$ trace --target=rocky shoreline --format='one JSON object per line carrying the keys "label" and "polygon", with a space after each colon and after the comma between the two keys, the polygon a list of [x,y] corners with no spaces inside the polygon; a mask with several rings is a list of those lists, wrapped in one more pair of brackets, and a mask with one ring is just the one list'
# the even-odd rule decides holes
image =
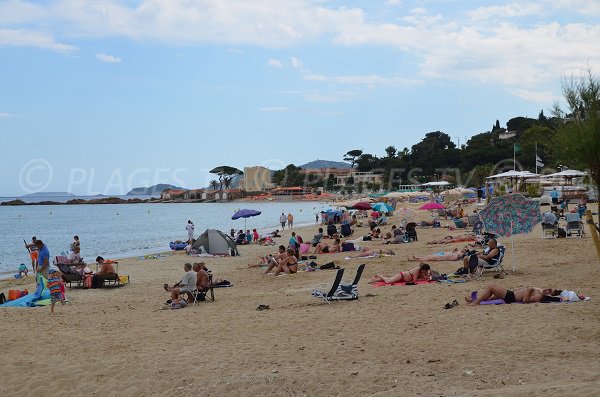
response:
{"label": "rocky shoreline", "polygon": [[82,199],[74,199],[64,202],[50,201],[28,202],[18,199],[8,201],[0,203],[0,206],[19,206],[42,205],[69,205],[92,204],[128,204],[151,203],[161,202],[161,199],[142,199],[136,198],[128,199],[124,199],[116,197],[104,197],[102,198],[86,200]]}

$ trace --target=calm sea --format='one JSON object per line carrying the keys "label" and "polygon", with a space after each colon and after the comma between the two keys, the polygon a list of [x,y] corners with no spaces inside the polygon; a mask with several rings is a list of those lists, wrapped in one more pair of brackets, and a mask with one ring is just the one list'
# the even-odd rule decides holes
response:
{"label": "calm sea", "polygon": [[97,255],[113,258],[139,256],[169,250],[169,241],[188,239],[185,228],[188,218],[195,223],[196,236],[208,228],[217,228],[227,233],[232,228],[238,230],[244,228],[244,220],[231,221],[231,217],[239,208],[248,208],[262,211],[262,215],[246,219],[248,229],[271,230],[278,226],[279,218],[282,211],[287,215],[290,211],[294,216],[296,225],[315,223],[315,213],[330,207],[324,203],[308,202],[285,202],[235,203],[142,204],[90,205],[16,206],[0,206],[0,273],[15,272],[21,262],[30,265],[29,255],[24,246],[23,239],[30,241],[32,236],[42,239],[48,246],[52,257],[67,251],[74,235],[79,235],[81,243],[81,254],[86,261],[93,261]]}

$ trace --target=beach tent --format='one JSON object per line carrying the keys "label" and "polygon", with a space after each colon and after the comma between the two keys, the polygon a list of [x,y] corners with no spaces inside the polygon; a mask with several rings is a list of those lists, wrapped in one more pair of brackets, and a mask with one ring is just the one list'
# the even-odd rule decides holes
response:
{"label": "beach tent", "polygon": [[35,292],[15,300],[7,302],[0,307],[27,307],[46,306],[50,304],[50,293],[47,287],[47,281],[45,277],[38,273],[36,276],[37,287]]}
{"label": "beach tent", "polygon": [[207,229],[195,242],[193,246],[194,249],[199,250],[202,246],[206,252],[213,255],[232,255],[233,252],[234,256],[239,255],[236,244],[232,238],[218,230],[212,229]]}

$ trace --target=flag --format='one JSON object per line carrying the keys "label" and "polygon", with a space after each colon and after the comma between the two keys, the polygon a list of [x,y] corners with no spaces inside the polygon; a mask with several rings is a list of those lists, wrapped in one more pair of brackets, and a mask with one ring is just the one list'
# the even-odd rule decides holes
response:
{"label": "flag", "polygon": [[518,143],[514,143],[514,150],[515,154],[522,152],[521,151],[521,147]]}
{"label": "flag", "polygon": [[536,156],[536,166],[539,167],[544,167],[544,164],[541,158],[537,155]]}

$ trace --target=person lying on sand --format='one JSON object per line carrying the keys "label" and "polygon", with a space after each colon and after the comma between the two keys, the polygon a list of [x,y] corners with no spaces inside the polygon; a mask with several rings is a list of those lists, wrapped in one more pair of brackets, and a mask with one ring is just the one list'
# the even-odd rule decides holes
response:
{"label": "person lying on sand", "polygon": [[521,287],[514,290],[510,290],[498,285],[492,284],[477,292],[477,300],[472,300],[470,296],[465,296],[465,301],[470,305],[479,305],[482,301],[500,299],[505,301],[505,303],[510,304],[515,302],[528,303],[536,303],[541,302],[545,298],[560,295],[563,291],[549,288],[527,287]]}
{"label": "person lying on sand", "polygon": [[287,252],[287,257],[280,261],[276,269],[275,268],[274,276],[278,276],[282,272],[289,274],[297,273],[298,267],[298,262],[296,257],[294,254],[294,250],[288,247]]}
{"label": "person lying on sand", "polygon": [[317,254],[336,253],[341,251],[340,238],[335,238],[334,243],[331,247],[326,244],[328,243],[322,242],[316,245],[314,253]]}
{"label": "person lying on sand", "polygon": [[362,247],[360,251],[356,254],[347,256],[350,258],[363,258],[375,256],[380,256],[384,255],[388,256],[395,255],[395,252],[392,250],[374,250],[370,247]]}
{"label": "person lying on sand", "polygon": [[428,245],[439,244],[446,244],[462,242],[472,242],[477,241],[477,237],[473,235],[464,235],[462,236],[447,236],[445,237],[441,240],[437,241],[433,241],[427,242]]}
{"label": "person lying on sand", "polygon": [[287,256],[286,247],[281,244],[278,248],[278,252],[259,257],[261,263],[257,264],[249,264],[248,267],[251,268],[264,266],[268,266],[274,263],[277,265],[279,261]]}
{"label": "person lying on sand", "polygon": [[431,269],[429,265],[423,262],[420,266],[412,268],[407,272],[401,272],[394,276],[390,276],[376,275],[369,281],[370,283],[379,282],[383,282],[387,284],[390,284],[398,282],[413,282],[421,280],[428,280],[431,276]]}
{"label": "person lying on sand", "polygon": [[433,255],[417,256],[408,257],[408,261],[417,261],[421,262],[426,261],[456,261],[460,260],[465,257],[465,256],[469,251],[467,247],[461,250],[456,248],[451,251],[443,252],[438,253]]}

